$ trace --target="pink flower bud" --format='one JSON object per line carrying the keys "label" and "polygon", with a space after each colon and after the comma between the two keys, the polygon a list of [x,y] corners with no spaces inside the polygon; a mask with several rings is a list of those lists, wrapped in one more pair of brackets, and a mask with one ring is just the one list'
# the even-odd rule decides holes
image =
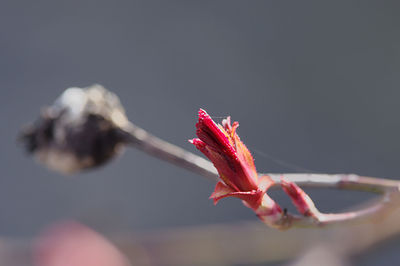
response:
{"label": "pink flower bud", "polygon": [[239,137],[236,133],[236,130],[239,125],[236,121],[231,126],[230,117],[223,120],[222,125],[216,124],[204,110],[199,109],[199,119],[196,125],[196,133],[198,137],[189,141],[193,144],[213,163],[219,174],[221,181],[217,183],[216,187],[210,198],[214,199],[214,203],[223,198],[231,196],[239,198],[243,200],[245,205],[255,210],[261,205],[266,191],[273,183],[272,179],[268,176],[258,177],[253,158],[246,146],[241,141]]}

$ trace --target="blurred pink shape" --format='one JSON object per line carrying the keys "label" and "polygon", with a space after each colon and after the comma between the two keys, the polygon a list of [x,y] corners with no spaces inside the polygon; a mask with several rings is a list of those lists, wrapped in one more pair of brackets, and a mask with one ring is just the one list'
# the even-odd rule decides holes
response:
{"label": "blurred pink shape", "polygon": [[128,261],[122,253],[111,243],[100,234],[83,225],[73,221],[68,221],[57,224],[46,229],[42,233],[34,243],[33,255],[34,265],[39,266],[126,266],[130,265]]}

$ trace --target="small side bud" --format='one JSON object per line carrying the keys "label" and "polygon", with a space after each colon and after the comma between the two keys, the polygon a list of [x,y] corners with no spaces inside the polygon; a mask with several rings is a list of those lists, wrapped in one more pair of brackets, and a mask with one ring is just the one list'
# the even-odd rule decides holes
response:
{"label": "small side bud", "polygon": [[301,214],[304,216],[308,216],[312,217],[317,218],[319,214],[319,212],[315,206],[314,202],[311,199],[301,188],[294,183],[285,179],[282,176],[281,180],[281,184],[282,188],[287,195],[291,198],[292,202],[295,206],[299,212]]}

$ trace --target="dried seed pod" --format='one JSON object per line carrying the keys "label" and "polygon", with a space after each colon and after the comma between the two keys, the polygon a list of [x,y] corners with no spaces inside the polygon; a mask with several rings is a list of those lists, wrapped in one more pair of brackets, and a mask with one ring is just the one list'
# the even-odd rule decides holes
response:
{"label": "dried seed pod", "polygon": [[21,132],[20,139],[25,145],[27,151],[33,154],[38,161],[44,164],[51,169],[68,174],[74,173],[84,169],[100,166],[115,156],[121,149],[122,145],[125,141],[126,135],[122,128],[129,124],[123,108],[117,96],[99,85],[95,85],[85,88],[70,88],[64,91],[52,106],[44,108],[38,120],[32,124],[28,126]]}

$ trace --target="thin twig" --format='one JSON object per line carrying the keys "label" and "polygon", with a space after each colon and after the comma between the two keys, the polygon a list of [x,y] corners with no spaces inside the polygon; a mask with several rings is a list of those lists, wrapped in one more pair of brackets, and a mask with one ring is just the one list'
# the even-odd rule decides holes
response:
{"label": "thin twig", "polygon": [[165,141],[149,133],[143,129],[131,123],[125,125],[123,129],[124,131],[126,142],[131,145],[145,152],[150,155],[173,164],[179,167],[184,168],[200,175],[216,181],[218,180],[218,174],[212,163],[202,158],[175,145]]}

